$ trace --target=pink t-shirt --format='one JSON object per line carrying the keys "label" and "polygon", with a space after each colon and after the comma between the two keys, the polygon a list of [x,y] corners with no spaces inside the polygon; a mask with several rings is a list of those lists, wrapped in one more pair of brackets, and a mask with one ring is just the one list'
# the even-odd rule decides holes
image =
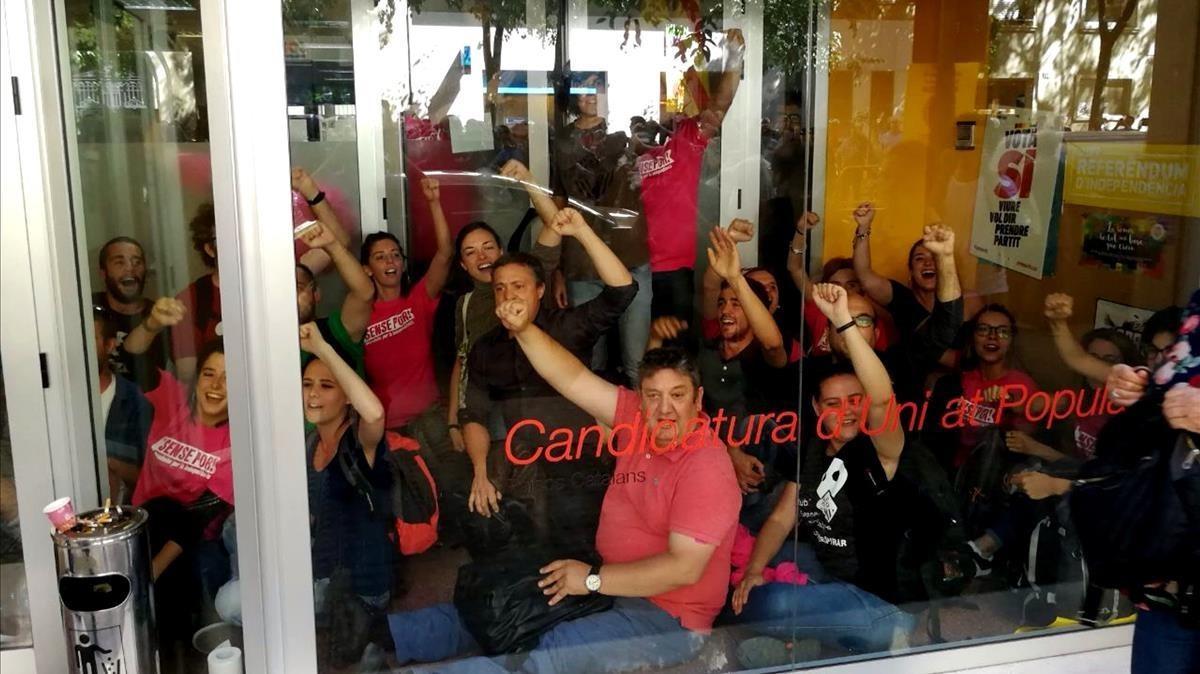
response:
{"label": "pink t-shirt", "polygon": [[386,424],[390,429],[402,426],[424,411],[437,400],[439,394],[435,376],[431,344],[435,314],[439,298],[429,298],[424,278],[412,288],[407,297],[384,301],[375,300],[364,336],[365,366],[369,384],[386,409]]}
{"label": "pink t-shirt", "polygon": [[182,504],[192,503],[207,489],[230,505],[234,503],[229,425],[209,427],[195,421],[188,403],[189,395],[184,385],[167,372],[161,370],[159,385],[145,395],[155,411],[148,438],[146,455],[132,499],[134,506],[162,496]]}
{"label": "pink t-shirt", "polygon": [[703,155],[709,139],[701,133],[698,118],[688,118],[679,124],[670,138],[661,146],[653,148],[638,157],[636,164],[641,185],[641,193],[647,229],[647,242],[651,271],[669,271],[693,267],[695,263],[697,234],[696,225],[699,180]]}
{"label": "pink t-shirt", "polygon": [[1082,460],[1089,460],[1094,457],[1096,441],[1100,432],[1111,417],[1106,414],[1098,414],[1094,416],[1089,416],[1078,419],[1072,428],[1075,451],[1075,457]]}
{"label": "pink t-shirt", "polygon": [[[970,454],[971,450],[980,442],[982,429],[997,425],[997,414],[999,410],[999,401],[988,402],[981,400],[977,405],[971,401],[977,393],[994,386],[1021,386],[1025,388],[1026,399],[1039,390],[1035,381],[1024,372],[1017,370],[1009,370],[999,378],[987,380],[979,369],[962,372],[961,379],[963,394],[961,405],[964,412],[964,419],[960,434],[960,446],[955,465],[961,465]],[[1032,425],[1021,412],[1026,408],[1007,406],[1000,419],[1000,425],[1006,429],[1030,430]]]}
{"label": "pink t-shirt", "polygon": [[682,626],[692,631],[707,632],[726,601],[731,563],[731,554],[741,501],[735,474],[724,444],[714,435],[693,442],[691,449],[677,448],[661,454],[649,448],[641,451],[629,446],[634,436],[640,436],[646,424],[640,419],[640,397],[631,390],[619,388],[615,424],[633,424],[637,429],[637,434],[619,433],[615,475],[630,475],[631,479],[611,482],[604,498],[596,538],[596,546],[605,563],[631,562],[667,552],[669,533],[675,532],[716,547],[699,581],[691,585],[650,597],[650,601],[679,620]]}

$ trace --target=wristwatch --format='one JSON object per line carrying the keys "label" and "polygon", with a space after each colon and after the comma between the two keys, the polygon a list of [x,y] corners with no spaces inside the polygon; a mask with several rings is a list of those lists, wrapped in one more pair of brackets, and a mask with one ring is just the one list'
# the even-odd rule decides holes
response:
{"label": "wristwatch", "polygon": [[584,584],[589,593],[598,593],[601,587],[601,578],[599,574],[600,568],[598,565],[593,565],[585,579]]}
{"label": "wristwatch", "polygon": [[311,199],[306,199],[309,206],[314,206],[322,202],[326,198],[326,194],[322,191],[319,190],[317,194]]}

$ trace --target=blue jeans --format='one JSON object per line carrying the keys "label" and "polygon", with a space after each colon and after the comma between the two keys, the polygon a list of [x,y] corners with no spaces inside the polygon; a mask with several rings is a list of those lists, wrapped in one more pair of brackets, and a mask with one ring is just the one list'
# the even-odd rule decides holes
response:
{"label": "blue jeans", "polygon": [[1138,610],[1132,646],[1131,674],[1184,674],[1200,671],[1200,629],[1184,627],[1173,612],[1158,610]]}
{"label": "blue jeans", "polygon": [[[633,300],[622,315],[618,325],[624,374],[631,381],[635,380],[637,371],[649,337],[651,321],[652,283],[649,264],[630,269],[630,273],[638,285],[638,290]],[[604,287],[604,283],[596,279],[567,282],[567,293],[572,306],[578,306],[600,295]],[[607,364],[607,342],[602,337],[595,345],[591,366],[592,370],[602,370]]]}
{"label": "blue jeans", "polygon": [[[612,609],[560,623],[541,636],[538,646],[527,654],[519,671],[531,674],[609,674],[648,667],[661,668],[680,664],[696,657],[704,643],[704,636],[683,628],[676,619],[644,598],[616,598]],[[504,658],[473,657],[438,663],[479,649],[476,642],[466,629],[452,604],[440,604],[428,608],[388,616],[398,663],[415,661],[434,663],[414,668],[414,672],[460,673],[505,673]]]}
{"label": "blue jeans", "polygon": [[[813,639],[857,653],[874,652],[888,650],[898,629],[908,632],[915,626],[915,619],[905,611],[850,583],[826,577],[810,545],[799,544],[792,555],[798,566],[810,576],[810,583],[806,585],[767,583],[752,590],[742,613],[730,620],[760,633],[780,639]],[[776,556],[775,564],[788,555]]]}

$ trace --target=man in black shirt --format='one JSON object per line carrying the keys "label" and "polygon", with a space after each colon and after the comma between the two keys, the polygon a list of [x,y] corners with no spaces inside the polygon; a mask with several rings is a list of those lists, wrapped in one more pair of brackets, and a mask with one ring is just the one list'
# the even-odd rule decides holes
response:
{"label": "man in black shirt", "polygon": [[154,302],[144,296],[146,269],[144,249],[136,239],[121,235],[108,241],[99,249],[98,262],[99,275],[105,290],[93,294],[93,306],[105,310],[116,330],[116,346],[109,354],[110,366],[114,372],[130,379],[144,392],[157,387],[159,369],[166,369],[170,356],[170,343],[166,332],[157,334],[146,353],[135,355],[127,352],[121,347],[125,337],[149,315]]}
{"label": "man in black shirt", "polygon": [[[583,438],[585,428],[596,424],[592,417],[557,393],[534,369],[509,332],[501,325],[480,337],[467,357],[468,381],[464,407],[458,415],[474,474],[467,508],[486,517],[498,511],[502,493],[489,476],[502,468],[511,486],[508,496],[530,501],[542,534],[561,549],[587,552],[592,548],[602,500],[607,486],[605,474],[610,469],[607,452],[596,452],[599,430]],[[510,299],[522,299],[532,311],[533,322],[582,361],[588,361],[598,336],[615,324],[637,293],[637,286],[628,270],[574,209],[562,209],[547,225],[563,236],[572,236],[586,249],[606,287],[597,298],[572,308],[562,309],[542,303],[545,290],[545,272],[539,259],[526,253],[506,254],[493,265],[493,289],[497,306]],[[491,405],[499,403],[508,432],[500,450],[489,460],[492,439],[486,429]],[[563,446],[563,437],[574,438],[577,444]]]}

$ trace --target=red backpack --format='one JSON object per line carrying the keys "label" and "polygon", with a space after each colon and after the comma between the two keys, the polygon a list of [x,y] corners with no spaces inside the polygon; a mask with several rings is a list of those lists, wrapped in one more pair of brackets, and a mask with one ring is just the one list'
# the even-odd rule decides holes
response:
{"label": "red backpack", "polygon": [[375,505],[370,483],[356,466],[339,453],[339,463],[347,479],[354,488],[367,499],[372,511],[394,517],[395,541],[402,555],[416,555],[428,550],[437,540],[439,509],[436,484],[424,460],[419,453],[420,445],[414,440],[393,431],[385,431],[386,453],[379,457],[385,464],[392,478],[389,503]]}

